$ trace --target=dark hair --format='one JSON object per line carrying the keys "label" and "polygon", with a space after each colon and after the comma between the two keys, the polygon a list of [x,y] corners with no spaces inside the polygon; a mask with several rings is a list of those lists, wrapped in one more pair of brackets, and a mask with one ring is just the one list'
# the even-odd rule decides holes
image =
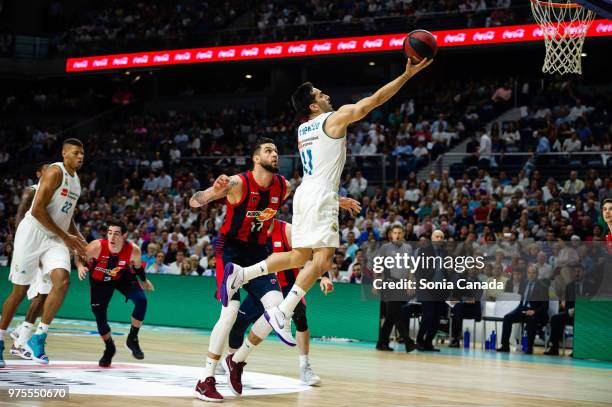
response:
{"label": "dark hair", "polygon": [[69,138],[64,140],[62,146],[71,145],[77,146],[83,148],[83,144],[79,139],[73,138]]}
{"label": "dark hair", "polygon": [[315,103],[315,98],[313,94],[313,86],[311,82],[305,82],[299,86],[293,94],[291,100],[294,108],[298,114],[308,117],[311,113],[310,104]]}
{"label": "dark hair", "polygon": [[259,154],[262,145],[265,144],[274,144],[275,146],[275,142],[273,139],[265,137],[260,137],[257,141],[253,150],[252,156]]}
{"label": "dark hair", "polygon": [[46,162],[41,162],[37,167],[36,171],[38,172],[42,172],[45,166],[48,166],[52,163],[44,161]]}
{"label": "dark hair", "polygon": [[121,234],[125,234],[127,232],[127,228],[126,224],[122,221],[117,219],[112,219],[112,220],[108,222],[107,229],[111,229],[109,228],[113,226],[118,227],[119,227],[121,231]]}
{"label": "dark hair", "polygon": [[612,204],[612,198],[607,198],[603,200],[601,206],[602,208],[602,210],[606,203],[607,204]]}
{"label": "dark hair", "polygon": [[399,229],[405,232],[404,227],[402,225],[398,224],[394,224],[393,226],[392,224],[390,231],[393,231],[395,229]]}

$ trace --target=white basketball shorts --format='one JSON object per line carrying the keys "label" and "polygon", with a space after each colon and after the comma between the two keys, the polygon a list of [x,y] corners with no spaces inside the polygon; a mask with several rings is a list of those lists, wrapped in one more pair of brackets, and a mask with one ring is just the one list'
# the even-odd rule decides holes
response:
{"label": "white basketball shorts", "polygon": [[312,182],[308,183],[302,183],[296,190],[293,201],[292,236],[291,244],[293,248],[314,248],[331,247],[338,248],[340,243],[339,234],[339,204],[337,191],[330,189],[327,185]]}

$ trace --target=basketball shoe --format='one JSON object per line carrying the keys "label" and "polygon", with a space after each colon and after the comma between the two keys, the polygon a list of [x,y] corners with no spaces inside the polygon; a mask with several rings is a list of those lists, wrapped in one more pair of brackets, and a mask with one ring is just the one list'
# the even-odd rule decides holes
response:
{"label": "basketball shoe", "polygon": [[194,395],[199,399],[204,401],[213,402],[223,402],[223,396],[217,391],[216,386],[216,382],[215,377],[211,376],[202,381],[198,381],[194,391]]}
{"label": "basketball shoe", "polygon": [[25,350],[31,354],[32,360],[38,363],[43,364],[49,364],[49,359],[45,352],[45,345],[47,334],[43,333],[44,334],[34,334],[28,341],[25,346]]}

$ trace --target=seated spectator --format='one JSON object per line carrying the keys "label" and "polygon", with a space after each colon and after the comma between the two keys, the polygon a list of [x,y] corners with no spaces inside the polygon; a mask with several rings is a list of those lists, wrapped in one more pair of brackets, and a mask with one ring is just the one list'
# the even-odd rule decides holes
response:
{"label": "seated spectator", "polygon": [[182,265],[185,261],[185,252],[182,250],[178,250],[176,253],[176,260],[169,265],[168,268],[168,274],[171,274],[178,275],[182,274]]}
{"label": "seated spectator", "polygon": [[189,257],[188,260],[190,264],[192,270],[191,275],[196,275],[200,276],[204,274],[205,270],[199,263],[198,256],[194,254]]}
{"label": "seated spectator", "polygon": [[[452,339],[449,347],[454,348],[460,347],[460,341],[463,336],[463,332],[462,328],[464,319],[474,319],[478,322],[482,319],[481,302],[483,291],[482,289],[460,289],[456,288],[453,292],[450,301],[452,306],[451,311],[452,324],[451,329],[451,335]],[[478,271],[476,267],[468,271],[468,276],[458,275],[458,278],[465,278],[466,283],[480,282],[477,277]]]}
{"label": "seated spectator", "polygon": [[159,248],[156,243],[152,243],[150,242],[147,246],[147,248],[146,253],[141,254],[141,259],[145,270],[156,261],[156,255],[159,250]]}
{"label": "seated spectator", "polygon": [[164,262],[165,256],[163,252],[162,251],[158,251],[155,258],[155,262],[150,265],[146,270],[147,273],[164,274],[168,274],[168,267]]}
{"label": "seated spectator", "polygon": [[577,266],[573,268],[574,274],[574,280],[567,284],[565,291],[565,299],[562,304],[563,311],[552,316],[551,319],[551,324],[550,347],[543,353],[546,355],[559,355],[559,343],[563,338],[564,329],[566,325],[574,325],[575,307],[576,300],[581,297],[593,297],[597,292],[597,286],[595,282],[585,279],[585,269],[581,266]]}
{"label": "seated spectator", "polygon": [[510,352],[510,337],[513,323],[526,323],[527,337],[527,346],[525,354],[533,354],[533,346],[538,325],[546,322],[548,318],[548,312],[549,304],[547,287],[537,279],[537,269],[531,264],[527,269],[527,280],[520,285],[521,300],[516,309],[504,316],[501,342],[501,346],[496,350],[499,352]]}

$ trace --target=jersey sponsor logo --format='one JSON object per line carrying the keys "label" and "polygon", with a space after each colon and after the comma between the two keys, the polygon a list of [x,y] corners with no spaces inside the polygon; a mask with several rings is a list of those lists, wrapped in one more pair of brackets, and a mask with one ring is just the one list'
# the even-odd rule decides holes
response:
{"label": "jersey sponsor logo", "polygon": [[336,224],[335,222],[331,224],[330,227],[333,232],[338,232],[339,229],[337,223]]}
{"label": "jersey sponsor logo", "polygon": [[259,221],[263,222],[273,218],[276,214],[278,212],[274,209],[270,208],[267,208],[261,211],[247,211],[247,215],[246,216],[250,218],[255,218]]}
{"label": "jersey sponsor logo", "polygon": [[[12,386],[69,386],[69,393],[81,395],[141,397],[193,397],[194,378],[201,375],[200,367],[190,366],[129,363],[114,362],[111,368],[100,368],[97,363],[78,361],[55,361],[42,369],[38,366],[32,365],[30,361],[15,360],[11,362],[3,376],[3,385]],[[248,371],[244,375],[243,396],[258,396],[293,393],[308,390],[309,386],[301,384],[297,379],[281,376]],[[217,389],[224,397],[234,397],[226,381],[217,383]]]}
{"label": "jersey sponsor logo", "polygon": [[112,269],[108,269],[98,266],[94,269],[97,271],[102,272],[102,273],[110,276],[113,277],[117,276],[122,269],[121,267],[116,267]]}
{"label": "jersey sponsor logo", "polygon": [[65,197],[67,196],[69,191],[68,188],[63,188],[60,194],[61,196]]}
{"label": "jersey sponsor logo", "polygon": [[278,197],[272,197],[271,199],[271,203],[278,203],[279,200]]}
{"label": "jersey sponsor logo", "polygon": [[282,246],[282,242],[278,241],[274,241],[274,247],[279,248],[283,247]]}

